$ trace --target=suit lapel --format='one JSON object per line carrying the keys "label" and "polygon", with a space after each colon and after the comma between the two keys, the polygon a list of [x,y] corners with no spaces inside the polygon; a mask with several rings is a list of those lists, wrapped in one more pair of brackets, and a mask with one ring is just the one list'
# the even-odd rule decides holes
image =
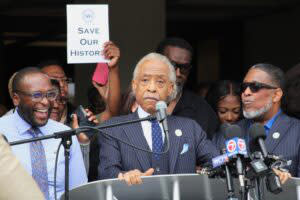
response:
{"label": "suit lapel", "polygon": [[[169,129],[169,135],[170,145],[169,154],[169,158],[170,174],[174,173],[175,165],[179,155],[179,149],[180,151],[182,147],[180,147],[180,141],[181,137],[176,136],[175,133],[175,128],[178,127],[178,124],[175,124],[175,122],[174,118],[170,117],[167,118]],[[185,134],[183,133],[182,133],[183,135]],[[181,131],[183,131],[182,129]]]}
{"label": "suit lapel", "polygon": [[[282,140],[286,133],[289,127],[289,122],[288,117],[284,114],[280,114],[274,123],[269,132],[268,136],[265,141],[266,146],[269,153],[272,153],[279,143]],[[273,135],[275,132],[279,133],[279,137],[277,138],[275,137],[274,139]]]}
{"label": "suit lapel", "polygon": [[[148,144],[144,136],[141,124],[140,122],[136,123],[133,123],[128,125],[123,128],[127,137],[128,137],[130,143],[135,145],[141,148],[146,149],[150,151],[149,145]],[[149,159],[150,158],[149,153],[133,148],[135,152],[142,169],[143,172],[152,167],[150,163],[151,163]],[[138,119],[137,111],[128,118],[129,120]]]}

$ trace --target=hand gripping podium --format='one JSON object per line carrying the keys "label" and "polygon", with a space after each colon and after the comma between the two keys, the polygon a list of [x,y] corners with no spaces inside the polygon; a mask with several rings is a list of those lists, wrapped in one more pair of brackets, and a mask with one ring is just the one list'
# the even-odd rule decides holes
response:
{"label": "hand gripping podium", "polygon": [[[148,200],[225,200],[227,196],[226,183],[224,179],[210,179],[207,175],[189,174],[176,174],[174,175],[159,175],[142,178],[143,183],[139,185],[128,186],[125,182],[117,179],[111,179],[96,181],[77,187],[70,191],[70,199],[73,200],[139,200]],[[300,178],[291,178],[283,187],[283,192],[277,195],[272,194],[266,191],[265,195],[265,199],[278,200],[300,200],[300,192],[298,192],[298,186],[300,191]],[[234,186],[237,194],[239,189],[238,185],[238,181],[234,181],[235,185]],[[64,195],[62,195],[61,200],[64,200]],[[238,193],[236,197],[239,197]]]}

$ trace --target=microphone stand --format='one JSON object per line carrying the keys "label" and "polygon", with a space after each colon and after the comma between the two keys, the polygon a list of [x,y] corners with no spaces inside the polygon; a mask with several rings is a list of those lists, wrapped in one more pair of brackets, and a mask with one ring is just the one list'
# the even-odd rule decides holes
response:
{"label": "microphone stand", "polygon": [[238,200],[238,197],[237,199],[234,192],[233,181],[231,175],[231,173],[228,165],[226,163],[225,165],[225,174],[226,178],[227,192],[228,192],[227,195],[227,200]]}
{"label": "microphone stand", "polygon": [[[225,175],[226,179],[227,193],[227,200],[238,200],[238,198],[236,198],[234,191],[233,181],[230,170],[228,164],[225,163]],[[224,149],[221,151],[224,155],[226,153],[226,149]]]}
{"label": "microphone stand", "polygon": [[[65,164],[65,200],[69,200],[69,166],[70,152],[70,148],[72,144],[72,136],[77,134],[83,132],[90,130],[91,128],[85,127],[86,128],[82,128],[78,127],[80,128],[68,130],[56,132],[50,135],[28,139],[21,140],[9,143],[10,145],[11,146],[28,143],[32,142],[37,141],[55,138],[55,139],[59,139],[61,138],[63,146],[64,146]],[[93,129],[100,129],[98,130],[119,126],[133,123],[142,122],[140,121],[154,120],[157,118],[156,117],[151,115],[147,117],[134,120],[117,123],[106,125],[99,125],[92,128]]]}

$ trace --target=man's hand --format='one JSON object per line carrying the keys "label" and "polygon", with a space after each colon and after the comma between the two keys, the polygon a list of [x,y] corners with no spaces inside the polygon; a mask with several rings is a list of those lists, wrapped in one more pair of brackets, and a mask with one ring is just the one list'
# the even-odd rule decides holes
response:
{"label": "man's hand", "polygon": [[120,49],[111,41],[109,41],[104,43],[104,48],[102,54],[105,58],[105,59],[109,59],[112,60],[108,63],[108,67],[111,69],[117,66],[120,56]]}
{"label": "man's hand", "polygon": [[284,184],[288,179],[292,177],[290,173],[281,171],[277,169],[273,168],[274,173],[280,178],[281,185],[282,184]]}
{"label": "man's hand", "polygon": [[141,184],[142,182],[141,176],[150,176],[154,173],[154,169],[153,168],[149,168],[146,172],[143,173],[137,169],[129,171],[125,173],[119,173],[118,178],[120,180],[125,180],[128,185]]}
{"label": "man's hand", "polygon": [[[82,132],[82,133],[77,134],[77,138],[79,142],[79,143],[84,144],[88,143],[90,141],[88,137],[85,133]],[[97,120],[95,115],[88,109],[85,109],[85,112],[86,110],[88,120],[96,124],[99,124],[98,120]],[[76,114],[73,114],[72,117],[71,127],[74,129],[79,128],[78,118]]]}

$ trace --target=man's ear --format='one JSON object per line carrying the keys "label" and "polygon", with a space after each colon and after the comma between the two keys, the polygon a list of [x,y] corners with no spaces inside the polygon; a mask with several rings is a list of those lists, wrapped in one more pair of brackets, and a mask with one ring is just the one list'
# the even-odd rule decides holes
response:
{"label": "man's ear", "polygon": [[131,84],[132,86],[132,90],[135,95],[136,87],[137,89],[137,84],[136,80],[132,80]]}
{"label": "man's ear", "polygon": [[276,90],[275,88],[275,94],[273,100],[274,103],[281,101],[283,94],[283,92],[281,88],[277,88]]}
{"label": "man's ear", "polygon": [[12,98],[14,106],[17,107],[18,106],[20,102],[20,98],[18,94],[14,93],[13,94]]}

